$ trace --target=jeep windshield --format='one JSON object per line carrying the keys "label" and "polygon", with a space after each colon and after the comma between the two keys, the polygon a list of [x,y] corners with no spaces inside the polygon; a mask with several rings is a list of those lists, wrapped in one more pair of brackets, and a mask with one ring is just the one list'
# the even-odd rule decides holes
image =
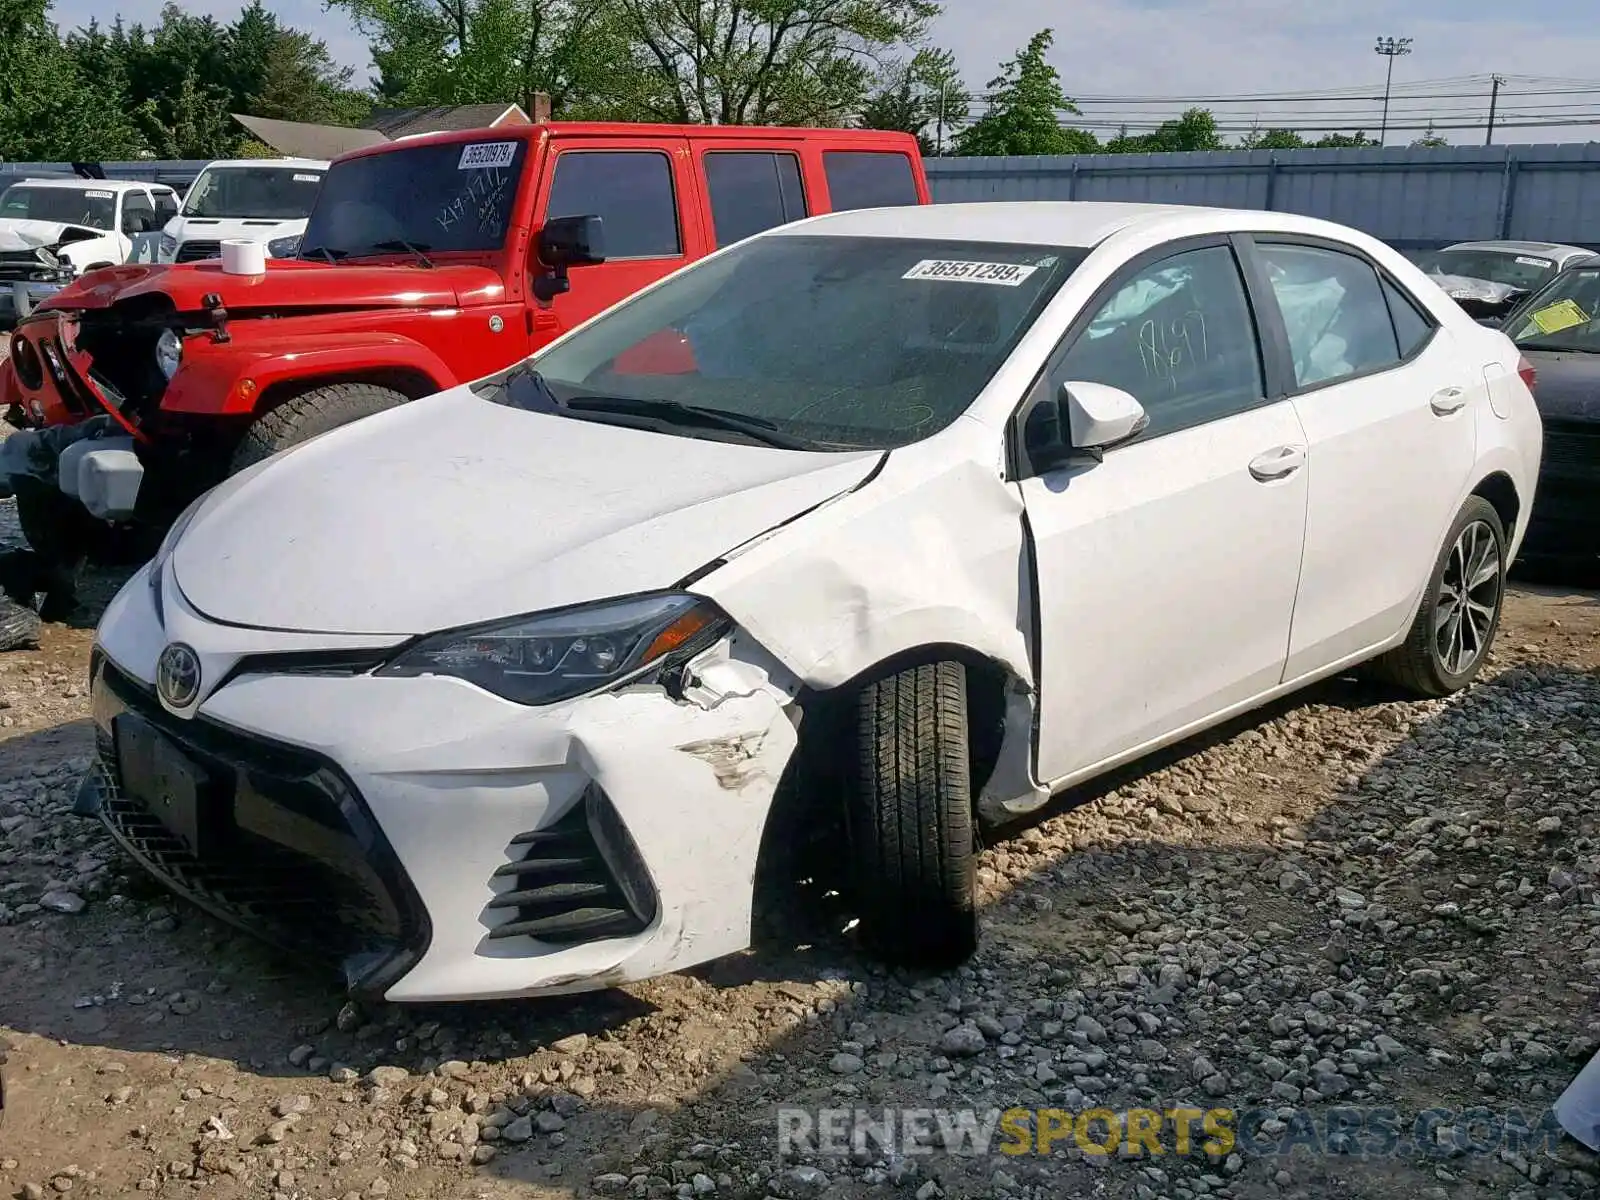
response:
{"label": "jeep windshield", "polygon": [[300,258],[328,261],[375,254],[477,252],[499,249],[507,235],[528,142],[519,140],[454,142],[393,149],[343,160],[330,168],[301,243]]}
{"label": "jeep windshield", "polygon": [[295,220],[305,218],[313,206],[324,172],[303,166],[263,166],[207,167],[195,181],[181,209],[182,216],[216,219]]}
{"label": "jeep windshield", "polygon": [[[937,240],[781,234],[758,237],[673,275],[658,287],[625,301],[534,358],[527,369],[480,393],[497,402],[584,419],[648,425],[668,432],[825,450],[884,449],[911,444],[945,428],[968,408],[1087,251],[1049,246]],[[580,269],[573,271],[573,288],[583,287]]]}
{"label": "jeep windshield", "polygon": [[15,184],[0,193],[0,220],[22,219],[71,224],[102,230],[110,230],[114,227],[115,199],[113,192],[102,188],[44,187]]}

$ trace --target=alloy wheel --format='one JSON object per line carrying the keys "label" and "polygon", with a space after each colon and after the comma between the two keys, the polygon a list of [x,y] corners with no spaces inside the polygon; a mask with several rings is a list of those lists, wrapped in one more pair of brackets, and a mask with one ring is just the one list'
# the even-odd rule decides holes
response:
{"label": "alloy wheel", "polygon": [[1502,596],[1501,557],[1497,536],[1485,521],[1472,521],[1461,530],[1446,561],[1434,611],[1435,648],[1442,666],[1451,675],[1459,676],[1469,671],[1485,653],[1496,622]]}

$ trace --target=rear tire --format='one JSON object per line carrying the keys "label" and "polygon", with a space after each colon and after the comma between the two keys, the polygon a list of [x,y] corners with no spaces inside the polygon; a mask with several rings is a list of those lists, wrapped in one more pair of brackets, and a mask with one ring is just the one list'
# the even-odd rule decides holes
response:
{"label": "rear tire", "polygon": [[975,898],[975,840],[970,783],[965,668],[956,662],[916,666],[864,687],[856,700],[856,754],[847,796],[851,876],[864,936],[878,954],[893,963],[941,970],[959,964],[974,952],[978,938]]}
{"label": "rear tire", "polygon": [[1503,608],[1506,574],[1506,534],[1497,512],[1483,497],[1471,496],[1466,502],[1449,529],[1406,641],[1371,664],[1371,674],[1422,697],[1435,698],[1447,696],[1471,684],[1491,651]]}
{"label": "rear tire", "polygon": [[286,401],[262,415],[251,424],[232,456],[229,473],[233,474],[317,435],[406,403],[409,398],[400,392],[371,383],[355,382],[313,388]]}
{"label": "rear tire", "polygon": [[152,556],[157,546],[150,532],[135,525],[115,525],[94,517],[78,501],[43,480],[21,480],[15,488],[18,521],[27,543],[49,567],[72,571],[86,562],[99,566],[129,566],[142,564]]}

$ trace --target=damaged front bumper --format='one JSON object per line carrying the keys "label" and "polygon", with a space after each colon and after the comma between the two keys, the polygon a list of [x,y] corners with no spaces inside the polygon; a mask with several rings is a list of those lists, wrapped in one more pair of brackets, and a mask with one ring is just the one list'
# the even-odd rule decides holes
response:
{"label": "damaged front bumper", "polygon": [[132,437],[126,435],[108,414],[70,425],[18,430],[0,442],[0,487],[7,495],[15,492],[19,479],[28,479],[54,487],[81,503],[97,519],[116,522],[133,518],[145,471]]}
{"label": "damaged front bumper", "polygon": [[[646,978],[737,952],[749,944],[753,883],[766,818],[797,741],[797,686],[761,650],[736,633],[696,657],[680,697],[646,682],[544,709],[521,706],[445,677],[385,678],[369,672],[388,651],[351,652],[343,664],[307,659],[303,637],[285,635],[281,656],[264,649],[275,635],[214,626],[189,609],[167,570],[158,614],[148,566],[125,587],[103,619],[92,684],[100,753],[82,802],[146,868],[211,911],[280,945],[342,961],[351,991],[399,1001],[450,1001],[578,992]],[[170,638],[195,647],[207,677],[225,679],[189,719],[170,714],[155,697],[156,659]]]}

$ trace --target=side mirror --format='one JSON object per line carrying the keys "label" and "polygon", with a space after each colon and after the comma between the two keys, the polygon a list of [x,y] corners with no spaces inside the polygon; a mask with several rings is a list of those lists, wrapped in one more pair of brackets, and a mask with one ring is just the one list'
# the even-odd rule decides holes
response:
{"label": "side mirror", "polygon": [[1029,415],[1024,432],[1025,448],[1037,471],[1053,470],[1081,457],[1100,461],[1104,450],[1137,436],[1148,425],[1148,416],[1139,401],[1127,391],[1090,381],[1071,381],[1062,385],[1059,396],[1038,405]]}
{"label": "side mirror", "polygon": [[535,296],[542,304],[548,305],[554,297],[569,291],[568,268],[604,263],[603,221],[597,214],[551,218],[546,221],[537,238],[536,258],[549,272],[536,275],[531,286]]}

